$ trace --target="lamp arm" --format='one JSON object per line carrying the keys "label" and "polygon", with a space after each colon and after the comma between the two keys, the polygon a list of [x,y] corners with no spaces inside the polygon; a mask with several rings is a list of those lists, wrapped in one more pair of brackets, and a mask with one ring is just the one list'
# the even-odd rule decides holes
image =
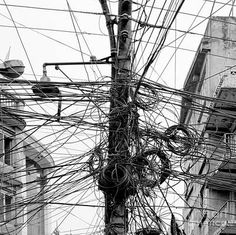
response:
{"label": "lamp arm", "polygon": [[62,97],[60,92],[58,96],[59,97],[58,104],[57,117],[57,121],[59,122],[61,117],[61,113],[62,101]]}

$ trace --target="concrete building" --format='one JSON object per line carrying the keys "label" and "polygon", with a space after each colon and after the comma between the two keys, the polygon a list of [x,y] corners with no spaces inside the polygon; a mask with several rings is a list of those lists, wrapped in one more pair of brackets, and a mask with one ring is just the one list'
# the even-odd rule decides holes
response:
{"label": "concrete building", "polygon": [[15,96],[7,92],[2,88],[0,91],[0,180],[0,235],[6,234],[15,235],[44,235],[48,234],[48,218],[47,209],[44,205],[45,199],[45,192],[47,189],[47,176],[51,168],[54,164],[53,160],[48,152],[34,138],[27,134],[24,129],[26,125],[25,121],[20,117],[19,112],[24,108],[24,102]]}
{"label": "concrete building", "polygon": [[184,227],[185,233],[189,235],[220,235],[236,234],[236,126],[236,18],[232,17],[213,17],[209,21],[205,34],[201,42],[185,82],[184,86],[185,96],[183,97],[182,104],[180,122],[196,129],[198,133],[197,141],[194,149],[195,153],[185,161],[184,165],[187,173],[191,175],[191,179],[187,182],[185,190],[185,208],[183,214],[185,222]]}

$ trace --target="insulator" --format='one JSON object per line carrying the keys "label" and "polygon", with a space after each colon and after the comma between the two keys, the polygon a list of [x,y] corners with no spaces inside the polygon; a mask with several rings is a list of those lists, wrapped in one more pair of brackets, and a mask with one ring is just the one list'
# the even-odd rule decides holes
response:
{"label": "insulator", "polygon": [[120,9],[120,13],[121,11],[124,15],[125,14],[131,15],[131,6],[132,8],[131,0],[124,0],[121,5]]}
{"label": "insulator", "polygon": [[98,60],[97,59],[96,56],[92,56],[94,55],[90,56],[90,62],[94,62]]}
{"label": "insulator", "polygon": [[124,39],[128,38],[129,34],[128,30],[122,30],[121,33],[121,37]]}

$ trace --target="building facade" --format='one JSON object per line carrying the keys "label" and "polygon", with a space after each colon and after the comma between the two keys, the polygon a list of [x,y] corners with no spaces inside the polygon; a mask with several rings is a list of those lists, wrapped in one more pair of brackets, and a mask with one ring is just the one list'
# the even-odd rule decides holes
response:
{"label": "building facade", "polygon": [[201,42],[192,64],[184,85],[184,96],[182,100],[180,123],[184,125],[193,127],[197,132],[197,140],[195,144],[195,153],[184,163],[186,172],[192,176],[190,181],[186,182],[185,193],[185,209],[183,210],[184,222],[184,230],[187,235],[215,235],[219,234],[223,235],[236,234],[236,125],[236,18],[232,17],[212,17],[209,21],[205,34]]}
{"label": "building facade", "polygon": [[48,221],[49,217],[45,203],[46,202],[45,193],[48,189],[47,184],[47,177],[54,164],[53,160],[49,153],[45,150],[41,144],[25,131],[26,124],[19,114],[24,107],[24,102],[15,96],[7,92],[2,88],[0,91],[0,180],[0,235],[6,234],[15,235],[43,235],[48,234]]}

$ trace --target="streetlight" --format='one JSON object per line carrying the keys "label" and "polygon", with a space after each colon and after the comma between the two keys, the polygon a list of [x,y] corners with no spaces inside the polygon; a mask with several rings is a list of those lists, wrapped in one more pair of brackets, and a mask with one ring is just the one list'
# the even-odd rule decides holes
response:
{"label": "streetlight", "polygon": [[7,78],[13,79],[16,78],[20,77],[24,72],[24,70],[25,66],[24,66],[22,61],[20,60],[8,60],[0,64],[0,74]]}
{"label": "streetlight", "polygon": [[59,98],[58,102],[57,121],[59,121],[61,112],[61,104],[62,100],[61,97],[61,93],[59,89],[55,84],[51,83],[51,79],[47,76],[47,72],[45,67],[44,66],[43,75],[40,79],[40,83],[36,84],[31,88],[32,90],[35,95],[41,98]]}
{"label": "streetlight", "polygon": [[43,75],[40,79],[40,82],[32,87],[32,90],[35,95],[40,97],[43,98],[55,98],[60,96],[60,91],[58,87],[55,84],[51,83],[51,80],[47,75],[46,69],[43,73]]}
{"label": "streetlight", "polygon": [[59,65],[65,66],[70,65],[90,65],[95,64],[93,65],[104,64],[111,64],[112,62],[108,61],[110,57],[106,57],[102,59],[96,61],[96,57],[92,56],[91,57],[89,62],[58,62],[44,63],[43,66],[43,75],[40,79],[40,81],[31,88],[34,94],[39,97],[42,98],[59,98],[58,105],[58,114],[57,112],[58,119],[57,119],[59,122],[61,111],[61,104],[62,100],[61,93],[59,89],[56,85],[52,83],[50,78],[47,76],[47,72],[46,67],[49,66],[55,66],[55,70],[59,70],[62,72],[59,68]]}
{"label": "streetlight", "polygon": [[[20,99],[14,95],[8,92],[4,91],[1,84],[0,94],[0,98],[1,118],[0,116],[1,121],[5,121],[7,125],[17,127],[22,130],[26,127],[26,123],[22,117],[14,111],[11,110],[15,109],[19,109],[19,103],[25,103]],[[6,78],[12,80],[19,77],[24,73],[24,69],[25,67],[22,61],[20,60],[7,60],[0,64],[0,74]],[[4,81],[5,84],[5,80],[4,78],[0,78],[0,80]]]}

